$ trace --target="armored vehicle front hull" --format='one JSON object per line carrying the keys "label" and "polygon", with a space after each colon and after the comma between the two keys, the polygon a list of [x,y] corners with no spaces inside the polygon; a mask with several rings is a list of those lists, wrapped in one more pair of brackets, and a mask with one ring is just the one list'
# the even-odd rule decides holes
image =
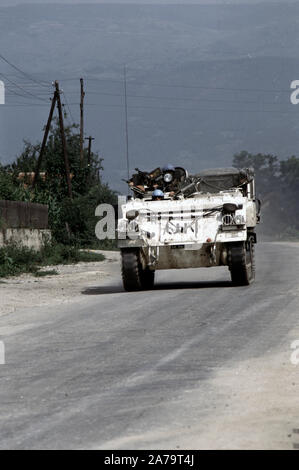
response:
{"label": "armored vehicle front hull", "polygon": [[[228,266],[233,283],[240,285],[248,285],[255,279],[254,246],[256,242],[255,227],[258,221],[257,208],[254,193],[254,181],[246,181],[241,188],[239,187],[211,192],[194,191],[186,196],[175,198],[166,195],[163,200],[157,201],[145,197],[128,200],[121,208],[118,224],[118,244],[122,254],[122,268],[124,287],[128,290],[151,288],[154,282],[154,271],[165,269],[179,269],[224,266]],[[205,184],[210,185],[209,181],[205,179]]]}

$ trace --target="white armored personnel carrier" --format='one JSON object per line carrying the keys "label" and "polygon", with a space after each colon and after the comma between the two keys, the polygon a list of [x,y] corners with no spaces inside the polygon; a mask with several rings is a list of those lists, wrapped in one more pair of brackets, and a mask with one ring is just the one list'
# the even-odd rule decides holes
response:
{"label": "white armored personnel carrier", "polygon": [[230,271],[232,282],[237,285],[249,285],[255,277],[254,245],[256,241],[255,227],[259,221],[260,204],[255,195],[254,170],[230,168],[206,170],[190,177],[184,169],[169,165],[162,170],[157,169],[150,173],[138,171],[128,183],[134,194],[121,206],[118,218],[118,245],[121,251],[122,261],[122,275],[124,288],[129,291],[153,288],[156,270],[169,269],[227,266]]}

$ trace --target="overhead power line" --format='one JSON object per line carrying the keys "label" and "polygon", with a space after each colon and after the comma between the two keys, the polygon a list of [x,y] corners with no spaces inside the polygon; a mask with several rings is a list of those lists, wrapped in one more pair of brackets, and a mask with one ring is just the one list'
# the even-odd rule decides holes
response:
{"label": "overhead power line", "polygon": [[[260,102],[262,101],[242,100],[234,100],[202,98],[192,97],[189,98],[185,97],[176,97],[172,96],[168,97],[164,96],[135,95],[128,94],[127,97],[132,98],[153,99],[167,101],[185,101],[192,102],[196,101],[201,102],[221,102],[225,103],[248,104],[269,104],[278,105],[283,103],[266,101]],[[91,91],[87,91],[85,95],[96,95],[118,97],[122,97],[123,95],[119,93],[101,92]],[[70,94],[75,94],[76,92],[71,91]]]}
{"label": "overhead power line", "polygon": [[[192,97],[188,98],[186,97],[162,96],[136,95],[128,94],[127,97],[130,98],[157,100],[162,101],[197,102],[220,103],[245,104],[252,104],[275,105],[281,105],[281,102],[269,101],[244,100],[222,99],[216,99],[204,98]],[[95,95],[104,96],[119,97],[123,97],[123,94],[118,93],[102,92],[91,91],[87,91],[85,95]],[[70,91],[69,94],[78,94],[74,91]],[[65,100],[67,101],[66,97],[64,91]]]}
{"label": "overhead power line", "polygon": [[[230,87],[218,86],[187,84],[167,83],[158,83],[147,81],[136,80],[133,78],[130,80],[127,79],[127,86],[137,85],[158,87],[165,88],[172,88],[195,89],[213,90],[226,91],[231,91],[250,92],[273,93],[288,93],[291,91],[289,89],[269,88],[264,88]],[[92,81],[110,83],[118,83],[121,85],[123,84],[123,80],[119,79],[119,80],[107,78],[107,79],[84,76],[86,81]],[[75,78],[61,78],[61,81],[76,81],[80,78]]]}
{"label": "overhead power line", "polygon": [[70,116],[72,120],[72,124],[76,123],[75,122],[75,120],[72,114],[72,112],[67,99],[66,95],[64,91],[62,91],[62,93],[64,97],[65,103],[68,109]]}
{"label": "overhead power line", "polygon": [[[138,109],[167,110],[171,110],[195,112],[223,112],[252,113],[280,114],[288,114],[298,116],[298,112],[295,111],[281,110],[250,109],[244,108],[240,109],[226,108],[191,108],[177,107],[147,106],[142,106],[128,105],[128,109]],[[6,104],[1,107],[40,107],[47,106],[46,104],[34,103],[30,104],[30,103],[15,103],[11,104]],[[88,103],[86,103],[85,106],[96,107],[114,108],[123,109],[123,105],[119,104]],[[78,102],[74,103],[69,103],[69,106],[79,106]]]}
{"label": "overhead power line", "polygon": [[[196,89],[216,90],[225,91],[229,91],[252,92],[260,92],[264,93],[268,92],[273,93],[289,93],[289,90],[285,89],[272,89],[266,88],[268,89],[250,88],[238,88],[210,86],[194,85],[169,84],[159,84],[155,83],[145,82],[134,81],[134,83],[153,86],[158,87],[169,88],[173,88]],[[127,83],[132,85],[132,82]]]}
{"label": "overhead power line", "polygon": [[28,91],[24,88],[21,86],[17,84],[6,76],[7,75],[2,72],[1,71],[0,76],[2,76],[6,80],[17,88],[22,91],[28,95],[33,97],[41,101],[46,102],[46,100]]}
{"label": "overhead power line", "polygon": [[7,59],[0,53],[0,59],[1,59],[17,71],[30,80],[44,87],[48,87],[48,85],[44,84],[47,82],[42,82],[37,80],[27,73],[15,65]]}
{"label": "overhead power line", "polygon": [[[132,79],[127,81],[127,85],[130,86],[137,85],[158,87],[165,88],[173,88],[196,89],[214,90],[227,91],[253,92],[272,93],[289,93],[289,89],[267,88],[228,87],[218,86],[184,84],[156,83]],[[122,84],[123,82],[122,80],[108,79],[94,78],[84,77],[88,81],[93,81],[113,83],[117,83]],[[62,78],[61,81],[68,81],[79,80],[73,78]]]}

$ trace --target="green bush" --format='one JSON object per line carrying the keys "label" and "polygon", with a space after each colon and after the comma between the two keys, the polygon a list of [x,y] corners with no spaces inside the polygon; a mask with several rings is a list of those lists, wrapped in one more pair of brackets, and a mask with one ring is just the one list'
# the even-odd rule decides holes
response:
{"label": "green bush", "polygon": [[23,273],[32,273],[38,275],[40,267],[62,264],[69,264],[81,262],[95,262],[102,261],[106,258],[102,254],[82,251],[75,247],[59,244],[50,243],[45,245],[41,251],[37,251],[25,247],[21,247],[14,244],[10,244],[5,247],[0,248],[0,277],[5,277],[17,275]]}

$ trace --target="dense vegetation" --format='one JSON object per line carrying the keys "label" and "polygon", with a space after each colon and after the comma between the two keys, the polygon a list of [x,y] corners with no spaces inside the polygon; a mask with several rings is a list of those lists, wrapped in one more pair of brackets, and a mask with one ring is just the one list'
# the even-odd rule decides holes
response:
{"label": "dense vegetation", "polygon": [[79,251],[78,248],[61,244],[49,243],[44,246],[42,250],[38,252],[32,249],[11,244],[3,248],[0,248],[0,278],[15,275],[22,273],[31,273],[37,276],[58,274],[56,270],[41,270],[41,267],[62,264],[70,264],[79,262],[100,261],[104,260],[104,256],[102,254],[85,251]]}
{"label": "dense vegetation", "polygon": [[72,199],[68,198],[68,193],[65,172],[63,153],[58,122],[54,121],[45,151],[40,171],[46,176],[39,178],[33,191],[29,174],[20,180],[20,172],[31,173],[35,170],[41,144],[34,145],[29,142],[25,142],[24,149],[21,155],[12,164],[0,167],[0,199],[26,201],[47,204],[49,208],[49,223],[55,242],[80,247],[87,247],[108,248],[112,246],[111,241],[100,242],[96,239],[94,230],[96,225],[95,208],[102,203],[115,203],[117,198],[116,193],[109,188],[107,184],[102,183],[100,175],[102,168],[102,160],[97,153],[92,152],[88,160],[88,152],[85,148],[83,162],[80,161],[80,141],[77,126],[73,125],[65,128],[67,148],[72,179]]}
{"label": "dense vegetation", "polygon": [[273,239],[286,239],[299,238],[299,158],[292,156],[284,160],[279,160],[278,157],[270,154],[251,154],[246,151],[242,151],[234,156],[233,165],[240,168],[245,167],[253,167],[256,174],[256,179],[257,197],[261,198],[262,206],[262,223],[260,227],[260,231],[265,237]]}

